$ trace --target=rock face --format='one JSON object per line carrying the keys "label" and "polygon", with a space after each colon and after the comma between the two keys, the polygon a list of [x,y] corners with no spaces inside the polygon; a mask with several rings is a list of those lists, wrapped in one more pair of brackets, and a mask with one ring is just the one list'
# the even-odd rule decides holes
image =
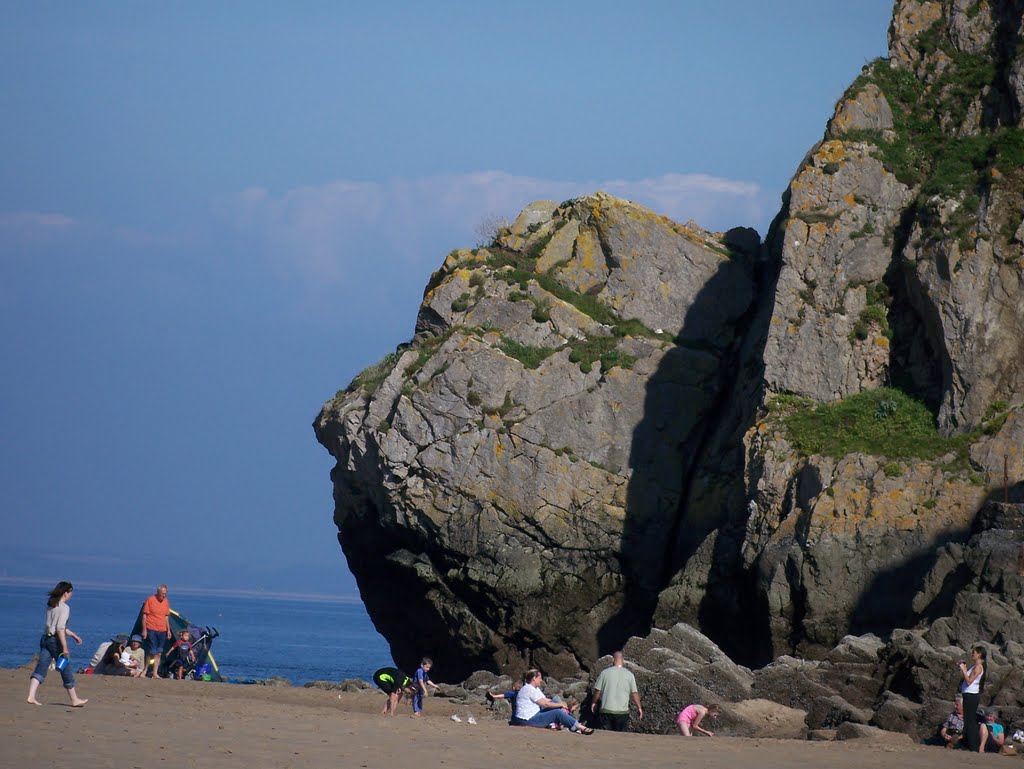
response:
{"label": "rock face", "polygon": [[[669,562],[686,475],[717,414],[740,325],[754,298],[753,253],[740,250],[742,232],[725,239],[671,222],[628,202],[598,195],[561,204],[534,204],[488,249],[453,252],[433,279],[423,301],[414,342],[373,376],[327,405],[316,423],[318,437],[339,459],[334,474],[340,539],[369,611],[401,659],[422,653],[401,641],[409,616],[417,616],[416,644],[429,644],[443,669],[465,671],[488,665],[517,671],[531,662],[555,672],[579,669],[599,656],[602,637],[620,639],[648,629],[662,576],[652,565]],[[448,642],[453,628],[459,628],[459,645]]]}
{"label": "rock face", "polygon": [[[899,1],[894,10],[888,58],[869,63],[840,101],[824,135],[798,167],[765,244],[749,229],[713,234],[604,195],[531,205],[485,249],[452,252],[426,288],[413,340],[361,375],[324,407],[314,424],[317,438],[338,461],[332,473],[339,540],[371,616],[401,665],[429,650],[448,679],[482,668],[518,675],[529,664],[561,677],[596,671],[602,656],[629,642],[668,716],[682,699],[715,696],[729,702],[771,700],[806,713],[806,726],[820,736],[846,723],[923,735],[948,702],[958,660],[973,643],[990,644],[990,699],[1019,709],[1024,601],[1018,557],[1024,536],[1018,509],[992,500],[1024,501],[1024,33],[1024,0]],[[703,632],[708,651],[690,669],[679,660],[682,622]],[[712,688],[702,670],[714,665],[724,690]],[[654,649],[674,649],[671,664],[653,661]],[[930,408],[924,433],[914,415]]]}

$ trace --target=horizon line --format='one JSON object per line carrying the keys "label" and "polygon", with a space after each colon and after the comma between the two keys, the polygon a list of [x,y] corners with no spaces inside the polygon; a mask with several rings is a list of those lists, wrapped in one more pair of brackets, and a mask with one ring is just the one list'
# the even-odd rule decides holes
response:
{"label": "horizon line", "polygon": [[[187,595],[208,595],[222,597],[245,598],[264,598],[272,600],[301,600],[330,603],[363,603],[359,595],[345,594],[308,593],[289,591],[272,591],[238,588],[224,588],[190,587],[174,587],[172,592]],[[135,584],[117,584],[106,582],[83,580],[75,582],[76,588],[80,586],[101,591],[117,591],[128,592],[136,590],[147,593],[153,589],[151,585]],[[0,576],[0,585],[23,586],[51,586],[55,584],[52,579],[29,577],[20,577]]]}

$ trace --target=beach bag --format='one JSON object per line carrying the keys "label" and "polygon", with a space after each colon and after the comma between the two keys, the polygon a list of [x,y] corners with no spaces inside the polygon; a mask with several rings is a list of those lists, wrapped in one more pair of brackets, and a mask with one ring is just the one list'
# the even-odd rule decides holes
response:
{"label": "beach bag", "polygon": [[1014,756],[1018,755],[1018,751],[1016,745],[1012,744],[1004,744],[1000,750],[1000,755],[1010,756]]}

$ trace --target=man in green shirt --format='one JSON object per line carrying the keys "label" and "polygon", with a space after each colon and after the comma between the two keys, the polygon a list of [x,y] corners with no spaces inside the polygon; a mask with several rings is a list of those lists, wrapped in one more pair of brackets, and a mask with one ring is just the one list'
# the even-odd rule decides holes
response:
{"label": "man in green shirt", "polygon": [[594,693],[591,706],[592,712],[599,712],[602,728],[620,732],[627,731],[629,720],[629,703],[631,698],[637,707],[639,720],[643,718],[643,711],[634,674],[624,667],[624,657],[622,651],[616,651],[612,656],[612,666],[601,672],[594,686]]}

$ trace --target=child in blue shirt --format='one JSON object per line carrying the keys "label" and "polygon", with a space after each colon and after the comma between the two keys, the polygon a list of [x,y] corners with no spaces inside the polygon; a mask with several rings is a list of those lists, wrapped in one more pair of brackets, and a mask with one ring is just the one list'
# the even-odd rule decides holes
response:
{"label": "child in blue shirt", "polygon": [[413,717],[419,717],[423,709],[423,697],[428,695],[428,686],[433,688],[435,691],[440,688],[431,681],[428,675],[433,663],[431,658],[427,657],[423,657],[414,675],[414,681],[413,683],[415,692],[412,699]]}

